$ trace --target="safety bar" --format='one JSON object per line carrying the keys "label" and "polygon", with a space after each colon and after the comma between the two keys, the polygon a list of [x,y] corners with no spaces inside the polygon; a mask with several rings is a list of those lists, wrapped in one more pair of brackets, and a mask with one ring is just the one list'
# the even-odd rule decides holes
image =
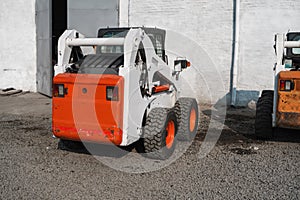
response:
{"label": "safety bar", "polygon": [[284,47],[287,48],[300,48],[300,41],[285,41],[284,43]]}
{"label": "safety bar", "polygon": [[113,45],[117,46],[118,45],[124,45],[125,39],[126,38],[80,38],[72,39],[68,38],[66,41],[66,44],[69,46],[96,46],[109,45],[113,46]]}

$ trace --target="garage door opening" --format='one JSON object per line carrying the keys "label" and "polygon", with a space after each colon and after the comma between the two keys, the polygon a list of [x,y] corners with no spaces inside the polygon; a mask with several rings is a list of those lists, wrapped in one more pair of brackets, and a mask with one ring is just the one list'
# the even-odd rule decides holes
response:
{"label": "garage door opening", "polygon": [[36,0],[36,13],[37,35],[37,73],[36,77],[37,87],[37,91],[42,94],[49,96],[52,96],[52,82],[54,71],[54,66],[57,62],[58,50],[57,46],[59,38],[66,29],[75,29],[89,37],[95,37],[98,29],[101,27],[111,26],[116,27],[118,26],[118,10],[119,0],[90,0],[86,1],[78,0]]}
{"label": "garage door opening", "polygon": [[60,37],[67,28],[67,0],[52,0],[52,63],[53,65],[57,63],[57,46],[59,37]]}

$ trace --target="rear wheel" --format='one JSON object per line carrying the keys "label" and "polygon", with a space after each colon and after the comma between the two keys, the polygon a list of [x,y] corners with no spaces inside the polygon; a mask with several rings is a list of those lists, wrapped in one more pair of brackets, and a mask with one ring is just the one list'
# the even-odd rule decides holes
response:
{"label": "rear wheel", "polygon": [[272,97],[272,101],[273,99],[274,91],[272,90],[263,90],[261,96],[268,96],[268,98]]}
{"label": "rear wheel", "polygon": [[178,119],[178,134],[177,136],[178,140],[186,141],[190,141],[193,140],[196,135],[198,126],[199,116],[198,110],[198,106],[196,100],[192,98],[180,98],[176,103],[175,107],[177,119]]}
{"label": "rear wheel", "polygon": [[263,91],[261,96],[258,100],[256,108],[255,130],[255,134],[257,138],[262,139],[269,139],[273,137],[272,119],[273,107],[273,102],[274,92],[272,91]]}
{"label": "rear wheel", "polygon": [[149,114],[147,118],[145,127],[144,128],[144,138],[143,140],[145,155],[150,158],[163,160],[169,158],[172,154],[175,148],[176,144],[177,122],[175,113],[173,110],[162,108],[154,108]]}

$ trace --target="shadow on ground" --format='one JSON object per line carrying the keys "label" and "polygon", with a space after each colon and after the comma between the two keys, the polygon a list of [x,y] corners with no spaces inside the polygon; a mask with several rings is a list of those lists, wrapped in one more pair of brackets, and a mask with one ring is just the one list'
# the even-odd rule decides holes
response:
{"label": "shadow on ground", "polygon": [[[223,145],[233,143],[262,143],[266,141],[256,139],[255,134],[255,110],[248,108],[237,108],[227,107],[225,121],[223,130],[218,142],[219,145]],[[273,138],[267,141],[278,142],[285,142],[300,143],[300,130],[284,129],[278,128],[274,130]],[[203,141],[209,125],[205,125],[200,126],[199,134],[196,136],[196,140]],[[202,111],[203,116],[202,118],[211,120],[211,109],[207,109]]]}
{"label": "shadow on ground", "polygon": [[[255,127],[254,125],[255,121],[255,110],[248,108],[237,108],[227,107],[223,130],[216,129],[216,131],[221,131],[220,137],[216,145],[224,146],[228,145],[239,146],[245,146],[243,147],[251,146],[251,144],[262,144],[267,141],[257,139],[254,133]],[[120,158],[126,155],[135,148],[133,144],[129,147],[123,148],[107,145],[95,144],[85,144],[79,143],[76,147],[64,149],[65,150],[72,152],[87,154],[92,154],[98,156]],[[208,130],[211,118],[213,108],[209,105],[205,105],[200,114],[200,119],[198,131],[196,136],[191,147],[192,151],[196,152],[199,147],[204,140]],[[300,143],[300,132],[296,130],[280,129],[276,129],[274,132],[274,136],[271,142],[279,142]],[[230,152],[231,151],[238,154],[251,154],[255,152],[250,149],[241,148],[237,147],[238,148],[230,148]]]}
{"label": "shadow on ground", "polygon": [[60,140],[58,143],[58,149],[70,152],[77,153],[86,154],[90,155],[107,157],[120,158],[126,155],[133,149],[133,145],[123,148],[112,145],[98,144],[88,143],[76,142],[72,141]]}

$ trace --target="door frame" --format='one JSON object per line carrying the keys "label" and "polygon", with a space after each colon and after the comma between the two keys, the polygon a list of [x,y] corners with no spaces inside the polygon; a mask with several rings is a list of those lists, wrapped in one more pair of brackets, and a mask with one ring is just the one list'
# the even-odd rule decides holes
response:
{"label": "door frame", "polygon": [[[37,42],[36,46],[37,50],[37,57],[36,64],[37,68],[36,79],[36,87],[38,92],[47,96],[52,97],[52,78],[53,74],[52,51],[52,0],[37,0],[36,3],[36,36]],[[48,2],[48,9],[39,9],[41,5],[43,6],[47,5]],[[42,24],[49,24],[46,26],[42,26]],[[48,26],[47,30],[43,29]],[[42,13],[48,11],[48,13]],[[41,4],[46,3],[43,5]]]}

